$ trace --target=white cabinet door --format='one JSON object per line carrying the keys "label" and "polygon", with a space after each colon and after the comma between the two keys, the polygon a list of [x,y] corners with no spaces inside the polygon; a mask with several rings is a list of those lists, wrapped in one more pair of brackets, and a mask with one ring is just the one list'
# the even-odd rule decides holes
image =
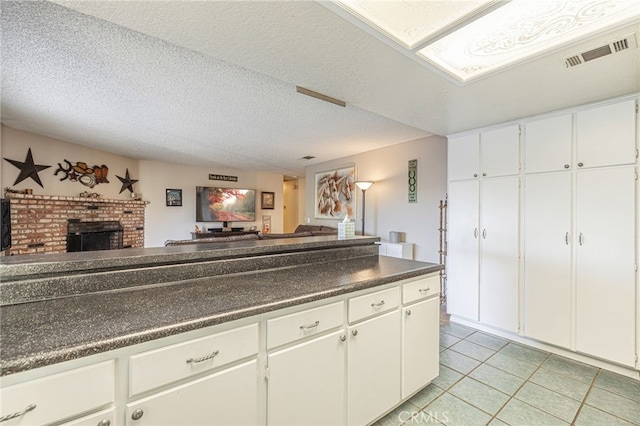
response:
{"label": "white cabinet door", "polygon": [[364,425],[370,423],[400,401],[401,381],[401,323],[399,309],[350,327],[348,334],[348,357],[347,424],[352,425]]}
{"label": "white cabinet door", "polygon": [[448,219],[447,272],[447,310],[449,314],[478,321],[479,286],[478,288],[479,259],[479,180],[470,181],[463,181],[449,182],[448,203],[449,215]]}
{"label": "white cabinet door", "polygon": [[480,321],[490,325],[514,332],[518,332],[519,273],[519,178],[515,176],[502,178],[484,180],[482,186],[482,231],[480,277]]}
{"label": "white cabinet door", "polygon": [[479,133],[455,138],[449,138],[448,143],[448,180],[470,179],[479,177],[480,156]]}
{"label": "white cabinet door", "polygon": [[570,173],[559,172],[530,175],[526,176],[524,192],[525,204],[524,231],[524,331],[526,336],[566,348],[571,347],[572,304],[572,252],[574,237],[572,233],[572,177]]}
{"label": "white cabinet door", "polygon": [[587,170],[577,173],[577,230],[578,234],[577,259],[577,350],[628,366],[634,366],[635,331],[635,167],[630,167]]}
{"label": "white cabinet door", "polygon": [[269,378],[268,383],[268,425],[337,425],[344,424],[345,412],[346,341],[341,340],[346,338],[344,330],[336,332],[268,355]]}
{"label": "white cabinet door", "polygon": [[432,298],[403,308],[403,331],[402,354],[403,358],[402,369],[402,398],[404,399],[428,384],[439,374],[439,297]]}
{"label": "white cabinet door", "polygon": [[126,424],[132,426],[172,426],[179,425],[183,426],[218,425],[252,425],[258,423],[258,408],[257,361],[253,360],[151,396],[127,405]]}
{"label": "white cabinet door", "polygon": [[572,113],[560,116],[547,118],[534,121],[527,123],[525,129],[525,169],[526,173],[531,173],[568,170],[572,168],[572,136],[573,132],[572,125]]}
{"label": "white cabinet door", "polygon": [[513,125],[506,127],[481,133],[481,157],[482,163],[481,168],[483,177],[490,177],[516,175],[519,173],[520,156],[519,141],[519,125]]}
{"label": "white cabinet door", "polygon": [[633,164],[636,160],[636,148],[635,144],[636,132],[636,122],[635,99],[578,112],[576,116],[577,124],[577,161],[579,167],[587,168],[610,165]]}

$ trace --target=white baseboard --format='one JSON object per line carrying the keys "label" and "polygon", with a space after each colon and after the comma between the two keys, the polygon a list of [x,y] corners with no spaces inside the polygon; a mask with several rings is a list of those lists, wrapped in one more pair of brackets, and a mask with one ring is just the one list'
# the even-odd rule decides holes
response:
{"label": "white baseboard", "polygon": [[632,368],[612,363],[586,355],[578,353],[541,342],[513,333],[495,328],[473,321],[451,315],[450,321],[456,323],[477,329],[490,334],[550,352],[558,355],[617,373],[629,377],[640,380],[640,371]]}

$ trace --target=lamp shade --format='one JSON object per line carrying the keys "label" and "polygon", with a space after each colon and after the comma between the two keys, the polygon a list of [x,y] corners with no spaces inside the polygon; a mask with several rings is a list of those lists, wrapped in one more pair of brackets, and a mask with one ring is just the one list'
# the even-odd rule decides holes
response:
{"label": "lamp shade", "polygon": [[368,189],[372,186],[374,182],[370,181],[356,181],[355,183],[362,191],[366,191]]}

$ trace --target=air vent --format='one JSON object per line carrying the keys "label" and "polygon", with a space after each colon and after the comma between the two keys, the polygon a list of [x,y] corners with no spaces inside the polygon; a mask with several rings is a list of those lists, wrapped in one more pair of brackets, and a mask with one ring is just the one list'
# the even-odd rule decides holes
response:
{"label": "air vent", "polygon": [[592,48],[577,54],[575,54],[563,59],[563,62],[566,68],[571,68],[599,58],[630,49],[637,48],[637,42],[635,33],[614,41],[612,41],[606,44]]}

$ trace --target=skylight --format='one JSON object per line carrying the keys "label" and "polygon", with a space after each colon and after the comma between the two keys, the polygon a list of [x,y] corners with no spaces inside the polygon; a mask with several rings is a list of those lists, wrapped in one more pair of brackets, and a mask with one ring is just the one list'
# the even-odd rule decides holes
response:
{"label": "skylight", "polygon": [[600,33],[640,19],[640,7],[637,0],[514,0],[507,2],[460,0],[413,0],[395,1],[335,0],[335,2],[421,60],[453,77],[460,82],[466,82],[530,59],[576,41],[586,39]]}

